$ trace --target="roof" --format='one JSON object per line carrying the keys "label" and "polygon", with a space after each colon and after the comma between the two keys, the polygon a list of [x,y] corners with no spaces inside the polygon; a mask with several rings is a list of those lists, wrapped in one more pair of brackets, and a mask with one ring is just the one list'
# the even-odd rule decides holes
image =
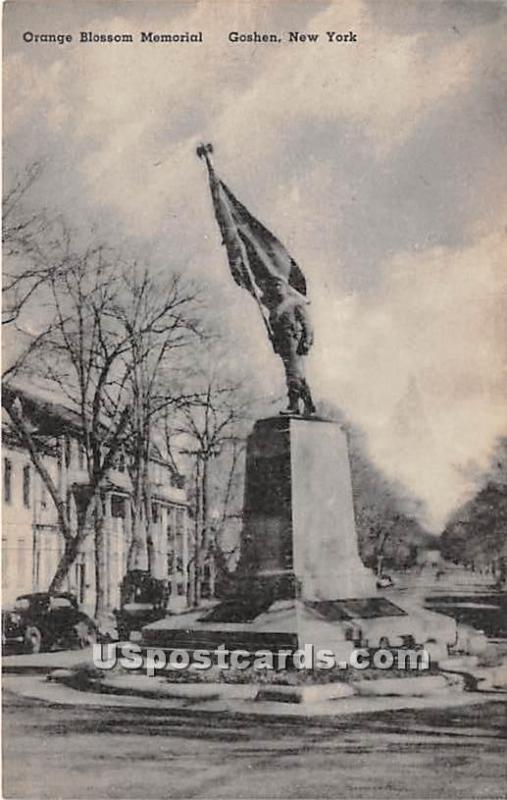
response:
{"label": "roof", "polygon": [[80,416],[78,409],[53,382],[19,376],[4,382],[2,388],[2,405],[5,405],[18,396],[22,402],[24,410],[31,421],[35,423],[41,433],[49,435],[58,435],[71,430],[77,436],[82,435],[82,428]]}
{"label": "roof", "polygon": [[[83,429],[81,417],[77,403],[67,396],[56,382],[39,378],[34,378],[26,376],[17,376],[5,381],[2,386],[2,405],[6,406],[16,397],[20,398],[25,412],[30,421],[36,425],[39,434],[50,436],[58,436],[70,433],[77,438],[83,438]],[[173,463],[163,458],[155,441],[152,440],[151,447],[150,460],[169,468],[175,479],[181,479],[180,473],[176,471]],[[102,422],[103,431],[107,431],[107,424]]]}

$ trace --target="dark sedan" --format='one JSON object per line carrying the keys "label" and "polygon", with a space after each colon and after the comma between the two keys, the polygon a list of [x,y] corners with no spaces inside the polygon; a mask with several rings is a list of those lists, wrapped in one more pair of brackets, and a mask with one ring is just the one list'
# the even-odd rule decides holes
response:
{"label": "dark sedan", "polygon": [[74,595],[67,593],[52,594],[46,593],[34,593],[19,596],[11,609],[7,609],[2,612],[2,644],[5,649],[13,648],[29,653],[37,653],[58,647],[69,648],[84,648],[97,640],[97,629],[93,620],[80,610]]}

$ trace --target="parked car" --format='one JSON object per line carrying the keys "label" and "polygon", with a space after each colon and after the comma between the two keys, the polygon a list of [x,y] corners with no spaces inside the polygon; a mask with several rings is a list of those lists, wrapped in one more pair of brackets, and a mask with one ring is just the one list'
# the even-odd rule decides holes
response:
{"label": "parked car", "polygon": [[394,586],[394,582],[391,576],[386,574],[377,575],[376,584],[377,589],[390,588]]}
{"label": "parked car", "polygon": [[76,597],[69,593],[60,593],[50,594],[45,592],[21,595],[15,601],[13,607],[2,611],[2,643],[5,648],[13,648],[29,653],[36,653],[57,647],[68,648],[84,648],[97,640],[97,628],[93,620],[79,609]]}
{"label": "parked car", "polygon": [[128,641],[133,633],[140,634],[142,627],[166,616],[169,597],[169,588],[166,580],[154,578],[146,570],[132,570],[125,575],[121,585],[121,608],[114,611],[116,621],[118,638],[122,641]]}

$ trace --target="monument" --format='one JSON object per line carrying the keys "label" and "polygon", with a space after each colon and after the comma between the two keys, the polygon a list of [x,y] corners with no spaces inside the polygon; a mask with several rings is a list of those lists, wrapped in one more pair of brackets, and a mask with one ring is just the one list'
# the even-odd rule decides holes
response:
{"label": "monument", "polygon": [[249,568],[259,582],[272,583],[277,597],[295,596],[305,601],[315,601],[362,597],[375,593],[373,574],[363,566],[358,553],[346,435],[336,422],[290,416],[258,420],[248,440],[247,449],[243,531],[241,544],[246,576]]}
{"label": "monument", "polygon": [[247,443],[243,525],[240,560],[232,595],[212,609],[196,611],[154,623],[143,630],[144,642],[149,645],[196,648],[221,645],[250,649],[290,647],[297,648],[309,643],[321,647],[336,646],[336,632],[328,605],[339,599],[369,598],[376,594],[374,577],[359,558],[346,434],[337,422],[318,418],[304,369],[304,359],[313,344],[313,332],[308,309],[306,282],[302,271],[275,236],[256,220],[216,175],[211,159],[212,145],[201,145],[196,152],[206,162],[214,208],[233,279],[255,299],[275,353],[283,360],[289,406],[277,416],[257,421]]}

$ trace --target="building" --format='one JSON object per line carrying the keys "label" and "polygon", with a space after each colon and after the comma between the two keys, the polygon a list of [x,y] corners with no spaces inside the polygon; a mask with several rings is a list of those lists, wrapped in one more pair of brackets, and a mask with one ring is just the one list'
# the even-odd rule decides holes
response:
{"label": "building", "polygon": [[[3,465],[2,590],[4,605],[23,593],[48,590],[64,546],[63,538],[58,528],[55,505],[43,481],[31,462],[30,455],[18,442],[4,410],[3,423]],[[152,519],[151,526],[150,571],[155,577],[167,579],[171,590],[169,606],[176,610],[186,607],[188,565],[189,559],[187,513],[187,504],[183,477],[157,454],[152,457],[149,466],[149,482]],[[37,430],[44,432],[43,463],[58,487],[61,496],[66,497],[71,520],[75,524],[80,507],[80,499],[86,492],[88,481],[84,451],[75,417],[65,406],[33,391],[23,396],[23,407],[27,416],[37,420]],[[107,473],[103,491],[105,584],[106,600],[109,610],[120,604],[120,584],[126,572],[128,554],[132,536],[132,489],[124,452],[119,452],[114,467]],[[94,534],[92,529],[84,540],[67,578],[65,589],[75,593],[84,610],[93,615],[95,607],[95,555]]]}

